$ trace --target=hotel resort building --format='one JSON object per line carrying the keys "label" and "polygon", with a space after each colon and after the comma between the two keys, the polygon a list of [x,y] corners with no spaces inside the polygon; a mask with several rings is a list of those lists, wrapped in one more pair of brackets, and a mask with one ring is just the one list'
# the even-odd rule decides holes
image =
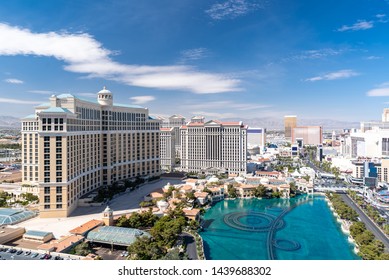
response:
{"label": "hotel resort building", "polygon": [[52,95],[49,102],[35,107],[35,113],[22,119],[22,162],[23,184],[39,186],[40,217],[67,217],[76,207],[80,197],[102,186],[109,186],[118,181],[139,176],[155,176],[160,174],[160,122],[150,117],[147,109],[134,105],[113,104],[113,94],[105,88],[97,94],[97,101],[88,101],[70,94]]}
{"label": "hotel resort building", "polygon": [[181,136],[181,170],[187,172],[192,172],[208,174],[223,173],[230,173],[241,174],[246,173],[247,167],[247,161],[246,157],[247,151],[247,126],[240,122],[230,122],[210,121],[206,122],[202,121],[192,121],[180,128]]}

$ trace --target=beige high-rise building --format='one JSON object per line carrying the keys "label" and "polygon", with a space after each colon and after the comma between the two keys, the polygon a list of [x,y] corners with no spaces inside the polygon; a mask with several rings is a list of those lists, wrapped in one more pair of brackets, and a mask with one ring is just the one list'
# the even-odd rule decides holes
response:
{"label": "beige high-rise building", "polygon": [[213,173],[225,172],[239,174],[246,173],[247,167],[247,126],[240,122],[222,122],[213,120],[206,122],[189,122],[186,126],[182,126],[180,130],[181,134],[181,170],[188,172]]}
{"label": "beige high-rise building", "polygon": [[289,116],[285,116],[284,119],[285,134],[285,138],[288,140],[291,140],[292,135],[292,131],[297,125],[297,116],[291,115]]}
{"label": "beige high-rise building", "polygon": [[383,111],[382,118],[382,122],[389,122],[389,108],[384,108]]}
{"label": "beige high-rise building", "polygon": [[148,109],[135,105],[113,104],[113,94],[105,88],[97,93],[97,101],[88,101],[70,94],[52,95],[49,102],[35,107],[35,114],[22,118],[22,163],[23,183],[39,186],[40,217],[67,217],[77,206],[78,200],[84,195],[102,186],[109,186],[118,181],[139,176],[156,176],[160,174],[160,121],[154,119],[149,116]]}
{"label": "beige high-rise building", "polygon": [[300,126],[292,129],[292,136],[291,141],[292,143],[296,143],[297,139],[303,140],[302,141],[303,145],[317,145],[322,144],[323,140],[322,126]]}
{"label": "beige high-rise building", "polygon": [[173,128],[173,130],[175,141],[175,148],[174,146],[175,153],[175,157],[178,158],[180,157],[181,149],[180,130],[179,132],[180,127],[186,124],[186,121],[184,116],[180,115],[173,115],[166,119],[163,119],[162,124],[162,128]]}
{"label": "beige high-rise building", "polygon": [[173,127],[171,128],[161,128],[160,131],[160,156],[161,170],[164,171],[172,171],[175,165],[176,155],[175,150],[176,144],[176,135]]}

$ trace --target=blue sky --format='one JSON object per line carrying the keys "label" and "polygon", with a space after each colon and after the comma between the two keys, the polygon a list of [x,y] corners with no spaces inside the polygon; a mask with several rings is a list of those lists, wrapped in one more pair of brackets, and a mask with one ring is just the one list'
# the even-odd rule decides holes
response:
{"label": "blue sky", "polygon": [[189,0],[95,1],[80,0],[66,1],[13,1],[0,1],[0,114],[20,117],[32,113],[34,105],[47,101],[51,94],[70,93],[91,99],[104,85],[113,92],[117,103],[136,103],[149,108],[152,115],[182,114],[187,117],[200,114],[212,119],[235,118],[281,117],[288,114],[295,114],[300,118],[323,118],[352,121],[379,119],[383,108],[389,106],[389,0],[303,0],[299,1],[281,0]]}

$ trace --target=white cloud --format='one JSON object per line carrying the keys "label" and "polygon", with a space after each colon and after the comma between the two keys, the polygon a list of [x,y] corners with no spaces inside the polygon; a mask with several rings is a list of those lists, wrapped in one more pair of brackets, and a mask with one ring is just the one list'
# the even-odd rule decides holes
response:
{"label": "white cloud", "polygon": [[18,79],[12,78],[7,79],[3,80],[8,83],[15,84],[22,84],[25,82],[23,81]]}
{"label": "white cloud", "polygon": [[4,103],[19,104],[39,104],[43,102],[40,101],[32,101],[16,99],[2,98],[0,98],[0,102]]}
{"label": "white cloud", "polygon": [[341,28],[337,29],[337,31],[342,32],[352,30],[352,31],[365,30],[370,29],[374,27],[374,22],[372,21],[360,20],[350,26],[346,25],[343,25]]}
{"label": "white cloud", "polygon": [[223,74],[206,72],[202,72],[192,67],[182,65],[178,66],[174,65],[160,66],[136,65],[121,64],[112,60],[110,57],[116,53],[102,47],[102,44],[94,39],[91,35],[84,33],[79,34],[59,33],[54,32],[42,33],[34,33],[27,29],[23,29],[5,24],[0,22],[0,36],[2,39],[0,46],[0,55],[7,56],[28,55],[52,57],[65,62],[64,69],[68,71],[87,75],[88,78],[101,78],[112,80],[132,86],[170,90],[181,90],[188,91],[199,94],[204,94],[237,91],[243,90],[239,87],[240,80],[228,78],[228,76]]}
{"label": "white cloud", "polygon": [[387,88],[379,88],[373,89],[367,92],[367,96],[376,97],[385,96],[389,96],[389,87],[385,87]]}
{"label": "white cloud", "polygon": [[252,11],[264,8],[266,2],[262,0],[227,0],[226,2],[213,4],[209,9],[205,11],[213,20],[232,19],[246,14]]}
{"label": "white cloud", "polygon": [[54,94],[56,93],[54,91],[44,90],[30,90],[27,92],[32,93],[47,95]]}
{"label": "white cloud", "polygon": [[383,23],[387,23],[388,21],[387,16],[386,18],[386,14],[377,14],[376,17],[378,20],[378,22]]}
{"label": "white cloud", "polygon": [[136,96],[129,98],[134,104],[144,104],[152,101],[156,99],[155,98],[154,96]]}
{"label": "white cloud", "polygon": [[360,74],[352,70],[346,69],[348,70],[342,70],[325,74],[306,79],[305,81],[309,81],[311,82],[323,80],[331,80],[344,79],[360,75]]}
{"label": "white cloud", "polygon": [[192,104],[184,105],[183,108],[185,108],[189,110],[200,109],[211,109],[215,110],[220,109],[233,109],[241,111],[254,110],[272,107],[271,105],[260,104],[252,103],[239,103],[232,101],[227,100],[225,101],[215,101],[207,102],[199,104]]}

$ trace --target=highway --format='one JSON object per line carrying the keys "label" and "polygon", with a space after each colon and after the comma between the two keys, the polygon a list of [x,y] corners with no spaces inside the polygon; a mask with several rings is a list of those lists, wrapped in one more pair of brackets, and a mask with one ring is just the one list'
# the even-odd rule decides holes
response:
{"label": "highway", "polygon": [[347,194],[341,194],[342,198],[347,205],[348,205],[355,210],[358,214],[360,218],[365,224],[367,229],[371,231],[377,239],[383,242],[385,246],[385,251],[389,253],[389,240],[381,231],[359,207],[353,202]]}

